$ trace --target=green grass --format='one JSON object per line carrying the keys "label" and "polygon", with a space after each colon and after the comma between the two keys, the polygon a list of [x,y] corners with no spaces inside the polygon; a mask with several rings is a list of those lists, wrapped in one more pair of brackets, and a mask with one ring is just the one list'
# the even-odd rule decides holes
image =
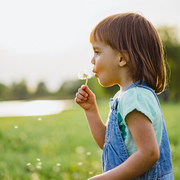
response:
{"label": "green grass", "polygon": [[[57,115],[44,116],[40,117],[12,117],[0,118],[0,179],[3,180],[74,180],[86,179],[94,175],[101,173],[101,155],[102,151],[98,148],[91,135],[83,112],[79,107],[74,109],[65,111]],[[180,168],[179,170],[180,161],[180,104],[162,104],[162,107],[166,121],[167,129],[171,145],[175,179],[180,179]],[[106,121],[108,113],[108,102],[99,104],[101,116]],[[37,119],[41,117],[41,121]]]}

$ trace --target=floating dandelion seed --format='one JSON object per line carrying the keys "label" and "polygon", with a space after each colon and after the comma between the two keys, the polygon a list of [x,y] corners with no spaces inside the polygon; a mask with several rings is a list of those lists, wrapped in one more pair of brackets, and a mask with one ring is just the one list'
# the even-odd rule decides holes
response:
{"label": "floating dandelion seed", "polygon": [[80,166],[84,163],[81,162],[79,162],[78,165]]}
{"label": "floating dandelion seed", "polygon": [[59,163],[55,164],[58,166],[61,166],[61,164]]}
{"label": "floating dandelion seed", "polygon": [[41,165],[37,165],[36,168],[38,169],[42,169]]}
{"label": "floating dandelion seed", "polygon": [[89,80],[92,76],[92,73],[91,73],[86,70],[83,70],[79,72],[78,77],[78,78],[84,80],[82,79],[86,79],[85,85],[87,85],[88,81],[88,78]]}
{"label": "floating dandelion seed", "polygon": [[87,156],[91,155],[91,152],[87,152],[86,155],[89,155]]}

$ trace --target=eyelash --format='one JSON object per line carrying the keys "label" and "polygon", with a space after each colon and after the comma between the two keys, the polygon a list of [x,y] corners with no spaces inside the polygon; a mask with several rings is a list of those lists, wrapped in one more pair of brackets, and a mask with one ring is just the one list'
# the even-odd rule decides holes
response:
{"label": "eyelash", "polygon": [[94,52],[95,54],[99,54],[99,51],[95,50]]}

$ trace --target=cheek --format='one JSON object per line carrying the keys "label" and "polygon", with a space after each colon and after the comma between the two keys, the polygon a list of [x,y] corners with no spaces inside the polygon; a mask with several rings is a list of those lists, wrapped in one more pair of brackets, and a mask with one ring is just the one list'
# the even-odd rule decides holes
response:
{"label": "cheek", "polygon": [[95,66],[96,64],[96,68],[99,72],[100,71],[104,69],[103,67],[103,64],[101,60],[97,60]]}

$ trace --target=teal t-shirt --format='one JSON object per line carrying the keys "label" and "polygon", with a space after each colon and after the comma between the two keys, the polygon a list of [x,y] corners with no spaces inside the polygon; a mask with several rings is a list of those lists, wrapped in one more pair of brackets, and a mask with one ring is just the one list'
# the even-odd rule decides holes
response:
{"label": "teal t-shirt", "polygon": [[162,134],[162,118],[161,111],[159,107],[156,99],[153,93],[149,90],[145,88],[136,86],[126,91],[119,97],[120,90],[116,95],[115,95],[113,99],[119,98],[118,109],[118,115],[119,127],[129,156],[136,152],[137,150],[136,146],[130,131],[126,123],[126,116],[135,109],[140,112],[147,116],[148,118],[152,123],[157,141],[159,146],[160,146]]}

